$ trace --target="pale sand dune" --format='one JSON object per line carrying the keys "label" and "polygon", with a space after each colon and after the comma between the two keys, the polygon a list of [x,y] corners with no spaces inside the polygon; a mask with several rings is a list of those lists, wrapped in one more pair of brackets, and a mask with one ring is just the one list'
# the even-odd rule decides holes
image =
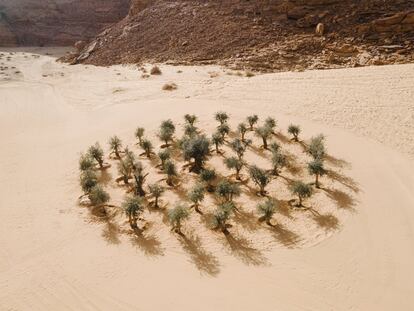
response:
{"label": "pale sand dune", "polygon": [[[40,57],[19,51],[7,62],[21,72],[3,81],[0,75],[0,138],[3,144],[0,159],[0,310],[409,310],[413,309],[414,249],[414,103],[414,65],[297,73],[272,74],[247,78],[227,75],[222,69],[214,67],[162,67],[163,75],[142,80],[140,71],[126,67],[99,68],[58,64],[42,50],[36,50]],[[320,192],[310,202],[323,215],[331,214],[339,223],[327,224],[338,228],[326,228],[308,214],[293,211],[293,220],[280,213],[274,217],[288,229],[272,236],[261,229],[253,232],[249,226],[237,228],[246,241],[231,249],[221,235],[196,226],[199,216],[194,214],[186,227],[196,238],[187,243],[180,243],[156,212],[144,216],[155,223],[148,229],[146,240],[118,233],[115,224],[93,221],[86,209],[78,206],[76,200],[80,194],[77,163],[80,152],[96,141],[105,146],[109,137],[116,134],[132,147],[134,130],[139,125],[146,127],[153,138],[161,120],[169,118],[181,123],[183,113],[196,113],[200,118],[200,127],[208,130],[215,126],[211,116],[218,110],[230,112],[233,126],[250,113],[274,116],[284,134],[290,122],[301,123],[305,139],[322,132],[326,134],[329,154],[348,163],[329,160],[328,167],[342,175],[323,179],[325,186],[339,191],[326,195]],[[111,180],[106,185],[117,205],[122,198],[122,192]],[[278,198],[286,200],[290,197],[279,182],[271,189]],[[160,90],[166,82],[178,84],[177,91],[167,92]],[[299,152],[298,146],[285,144],[289,152]],[[218,77],[210,78],[210,72],[219,72]],[[289,237],[289,232],[295,232],[300,238]],[[116,178],[115,167],[109,171]],[[165,200],[178,198],[170,194]]]}

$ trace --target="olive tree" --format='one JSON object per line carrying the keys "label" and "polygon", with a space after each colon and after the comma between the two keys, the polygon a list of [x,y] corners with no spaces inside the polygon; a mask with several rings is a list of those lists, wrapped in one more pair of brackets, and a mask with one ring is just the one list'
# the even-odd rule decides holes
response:
{"label": "olive tree", "polygon": [[109,201],[110,197],[108,193],[98,184],[91,189],[88,195],[88,197],[91,203],[91,205],[96,206],[103,206]]}
{"label": "olive tree", "polygon": [[135,136],[138,140],[140,146],[142,144],[142,140],[144,136],[145,130],[144,128],[140,127],[138,127],[135,132]]}
{"label": "olive tree", "polygon": [[153,153],[153,146],[150,140],[146,139],[143,139],[141,145],[141,146],[144,151],[145,152],[140,155],[145,155],[146,157],[151,158],[151,156]]}
{"label": "olive tree", "polygon": [[191,138],[192,137],[196,136],[198,133],[198,128],[191,124],[185,124],[184,129],[184,135],[185,135]]}
{"label": "olive tree", "polygon": [[158,156],[161,162],[160,166],[163,170],[164,168],[165,162],[171,158],[171,154],[169,149],[165,149],[158,152]]}
{"label": "olive tree", "polygon": [[323,161],[319,159],[316,159],[309,163],[308,164],[308,170],[310,174],[315,176],[315,184],[316,188],[320,188],[319,181],[319,177],[325,175],[326,171],[323,164]]}
{"label": "olive tree", "polygon": [[104,154],[103,150],[98,142],[96,142],[95,145],[90,146],[88,150],[88,152],[89,156],[95,160],[98,164],[100,168],[103,168],[103,164],[104,160],[103,161]]}
{"label": "olive tree", "polygon": [[120,150],[122,147],[122,142],[119,138],[119,137],[115,135],[116,136],[111,137],[109,141],[110,153],[111,154],[115,154],[116,158],[120,159]]}
{"label": "olive tree", "polygon": [[271,129],[271,132],[274,133],[274,130],[277,124],[276,120],[274,118],[270,117],[269,117],[265,119],[264,126],[265,126]]}
{"label": "olive tree", "polygon": [[226,123],[222,124],[220,124],[217,128],[217,133],[218,133],[222,136],[223,140],[226,138],[224,137],[230,133],[230,128],[228,124]]}
{"label": "olive tree", "polygon": [[259,187],[259,194],[264,196],[265,195],[266,195],[265,187],[269,184],[270,180],[269,176],[266,171],[260,168],[255,165],[254,165],[249,168],[249,174],[254,183]]}
{"label": "olive tree", "polygon": [[245,135],[248,130],[247,125],[244,123],[240,123],[237,128],[238,128],[238,133],[240,134],[240,138],[244,143],[245,139]]}
{"label": "olive tree", "polygon": [[203,184],[199,183],[198,183],[187,193],[188,199],[194,204],[190,207],[194,207],[196,211],[197,212],[201,214],[203,214],[202,213],[199,208],[199,204],[204,200],[205,196],[205,189]]}
{"label": "olive tree", "polygon": [[219,205],[213,215],[212,220],[212,225],[213,229],[220,230],[225,234],[227,235],[229,234],[228,227],[228,221],[230,218],[235,209],[235,206],[233,202],[226,202]]}
{"label": "olive tree", "polygon": [[220,121],[220,125],[224,125],[228,121],[229,117],[227,113],[225,112],[218,112],[215,114],[215,118],[219,123]]}
{"label": "olive tree", "polygon": [[269,197],[266,201],[257,205],[257,210],[260,215],[259,220],[261,222],[265,221],[269,226],[274,226],[271,224],[271,220],[277,208],[277,204],[275,200],[270,198]]}
{"label": "olive tree", "polygon": [[94,187],[98,184],[98,181],[96,173],[93,170],[89,169],[88,170],[82,171],[80,177],[80,185],[82,189],[85,194],[89,194]]}
{"label": "olive tree", "polygon": [[290,124],[288,128],[288,133],[292,135],[293,135],[293,140],[297,142],[299,141],[298,138],[299,135],[301,131],[300,127],[297,125]]}
{"label": "olive tree", "polygon": [[153,201],[154,207],[158,208],[159,206],[159,199],[165,191],[165,188],[162,186],[158,184],[150,184],[148,187],[150,193],[154,199],[154,203]]}
{"label": "olive tree", "polygon": [[321,134],[315,137],[312,137],[308,148],[308,152],[314,159],[315,160],[320,160],[322,161],[326,154],[326,151],[324,143],[324,136]]}
{"label": "olive tree", "polygon": [[186,123],[190,125],[194,125],[194,124],[196,121],[197,120],[197,116],[195,115],[186,114],[184,117]]}
{"label": "olive tree", "polygon": [[172,187],[174,186],[173,181],[173,179],[177,176],[177,172],[175,164],[170,160],[167,160],[164,164],[164,171],[167,176],[166,182],[167,184],[168,185]]}
{"label": "olive tree", "polygon": [[286,156],[282,153],[279,150],[278,152],[274,152],[273,151],[271,160],[273,169],[272,170],[272,174],[276,176],[279,176],[279,170],[286,166],[287,162]]}
{"label": "olive tree", "polygon": [[120,161],[117,166],[118,172],[121,176],[120,178],[124,183],[125,184],[129,184],[129,180],[131,177],[133,171],[133,167],[129,161]]}
{"label": "olive tree", "polygon": [[190,171],[197,173],[199,173],[203,166],[210,152],[209,148],[210,144],[209,140],[203,135],[202,135],[191,138],[184,141],[182,146],[184,158],[187,161],[194,160],[194,164],[190,167]]}
{"label": "olive tree", "polygon": [[173,136],[175,132],[175,126],[171,120],[169,119],[167,120],[166,120],[161,123],[160,130],[158,135],[161,140],[166,143],[162,146],[161,145],[162,148],[167,147],[171,144],[168,144],[173,140]]}
{"label": "olive tree", "polygon": [[305,183],[301,181],[296,181],[292,184],[291,189],[292,194],[297,195],[298,197],[298,206],[301,207],[303,199],[311,197],[312,193],[313,195],[312,187],[308,184]]}
{"label": "olive tree", "polygon": [[79,161],[79,168],[81,172],[84,171],[91,170],[94,168],[94,164],[93,160],[94,160],[89,153],[85,154],[81,154]]}
{"label": "olive tree", "polygon": [[228,157],[230,158],[225,158],[224,161],[225,165],[230,169],[234,169],[236,172],[236,179],[241,181],[240,172],[244,166],[244,162],[239,158],[235,157]]}
{"label": "olive tree", "polygon": [[188,218],[190,213],[188,207],[185,205],[181,204],[177,204],[175,207],[168,212],[168,218],[172,226],[172,230],[173,230],[177,233],[182,234],[181,230],[182,222]]}
{"label": "olive tree", "polygon": [[247,117],[247,121],[250,127],[250,131],[253,131],[254,129],[254,125],[257,124],[257,123],[259,119],[257,115],[252,115]]}
{"label": "olive tree", "polygon": [[226,179],[224,179],[217,184],[216,189],[216,195],[221,198],[224,202],[232,202],[234,198],[240,196],[241,192],[239,185],[236,184],[231,182]]}
{"label": "olive tree", "polygon": [[262,138],[263,143],[263,147],[264,149],[268,149],[268,144],[267,142],[269,138],[272,133],[272,129],[266,126],[262,126],[257,128],[256,128],[255,132],[258,137]]}
{"label": "olive tree", "polygon": [[134,169],[135,167],[136,158],[133,152],[134,151],[129,150],[129,148],[127,147],[125,147],[124,152],[125,155],[123,161],[132,168]]}
{"label": "olive tree", "polygon": [[122,204],[125,213],[128,217],[128,219],[130,226],[133,230],[140,230],[138,227],[137,222],[139,215],[142,214],[143,210],[144,210],[142,202],[142,198],[135,196],[130,196],[126,198]]}
{"label": "olive tree", "polygon": [[244,154],[247,148],[247,147],[240,139],[236,138],[230,144],[231,149],[236,153],[240,161],[241,160],[242,160]]}
{"label": "olive tree", "polygon": [[134,166],[133,174],[135,182],[135,194],[139,196],[145,196],[144,184],[147,176],[150,174],[146,173],[145,175],[144,170],[144,168],[141,162],[136,162]]}
{"label": "olive tree", "polygon": [[213,145],[214,143],[216,153],[219,154],[221,153],[220,149],[218,148],[224,144],[224,140],[223,136],[219,133],[214,133],[212,136],[211,141]]}
{"label": "olive tree", "polygon": [[217,177],[216,171],[213,169],[202,169],[199,176],[201,181],[202,182],[204,183],[208,192],[212,192],[214,191],[214,187],[212,183]]}

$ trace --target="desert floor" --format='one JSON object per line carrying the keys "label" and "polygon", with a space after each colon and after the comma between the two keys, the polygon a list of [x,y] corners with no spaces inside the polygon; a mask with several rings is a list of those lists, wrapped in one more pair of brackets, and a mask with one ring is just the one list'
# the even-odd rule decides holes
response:
{"label": "desert floor", "polygon": [[[414,65],[406,65],[259,75],[250,78],[227,74],[225,69],[214,67],[176,67],[161,65],[162,75],[143,79],[139,70],[133,66],[102,68],[81,65],[71,66],[55,62],[62,49],[32,49],[0,50],[0,139],[2,143],[0,160],[0,310],[410,310],[414,309],[414,95]],[[87,209],[78,206],[77,199],[81,192],[78,183],[78,160],[80,153],[98,140],[107,149],[107,139],[115,133],[132,147],[134,142],[134,130],[139,125],[147,128],[153,140],[159,123],[168,117],[179,123],[186,112],[199,115],[201,129],[213,129],[213,113],[219,110],[228,111],[233,127],[249,114],[256,113],[263,117],[272,116],[278,120],[278,129],[283,135],[291,122],[301,124],[305,140],[320,133],[325,133],[330,156],[329,167],[335,174],[321,179],[331,192],[319,193],[310,202],[315,210],[328,217],[321,219],[306,211],[286,211],[274,217],[288,229],[265,235],[262,228],[240,228],[244,238],[231,242],[191,220],[186,226],[192,239],[184,243],[172,234],[156,212],[147,215],[154,223],[142,239],[123,233],[114,224],[95,220]],[[112,195],[114,204],[120,204],[122,194],[111,179],[105,183]],[[170,92],[160,90],[167,81],[177,83],[178,90]],[[287,142],[287,148],[293,152],[296,147]],[[291,239],[292,231],[301,237]]]}

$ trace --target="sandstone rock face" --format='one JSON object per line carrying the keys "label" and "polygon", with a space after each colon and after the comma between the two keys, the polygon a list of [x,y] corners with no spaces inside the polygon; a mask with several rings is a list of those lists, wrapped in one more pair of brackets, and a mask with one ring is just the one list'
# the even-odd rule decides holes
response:
{"label": "sandstone rock face", "polygon": [[13,45],[70,45],[79,40],[89,40],[97,34],[103,29],[127,16],[130,5],[130,0],[0,0],[0,46]]}

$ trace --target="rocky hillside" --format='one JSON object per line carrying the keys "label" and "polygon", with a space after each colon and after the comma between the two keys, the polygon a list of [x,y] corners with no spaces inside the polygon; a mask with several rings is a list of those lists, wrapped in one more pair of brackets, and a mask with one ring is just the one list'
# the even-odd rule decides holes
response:
{"label": "rocky hillside", "polygon": [[119,21],[127,15],[130,4],[130,0],[0,0],[0,46],[29,45],[71,45],[78,40],[88,40],[92,38],[105,28]]}
{"label": "rocky hillside", "polygon": [[219,63],[239,69],[248,68],[261,71],[298,70],[317,68],[331,68],[377,64],[413,62],[414,58],[414,0],[408,0],[225,0],[132,0],[130,12],[126,18],[103,32],[88,44],[65,59],[74,63],[82,62],[99,65],[107,65],[125,63],[140,63],[146,61],[178,63]]}

